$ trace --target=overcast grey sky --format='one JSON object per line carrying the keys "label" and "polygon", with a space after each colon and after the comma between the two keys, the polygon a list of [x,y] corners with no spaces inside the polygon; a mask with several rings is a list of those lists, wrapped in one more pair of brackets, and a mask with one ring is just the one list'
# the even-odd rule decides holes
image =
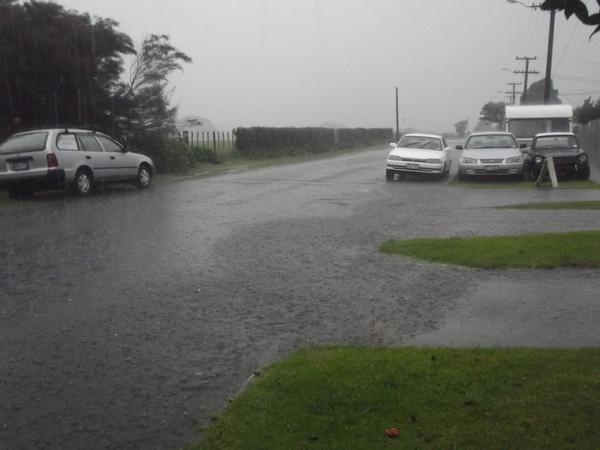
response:
{"label": "overcast grey sky", "polygon": [[[282,126],[309,126],[331,121],[347,126],[392,127],[395,121],[394,86],[400,87],[400,125],[440,131],[452,131],[454,122],[467,117],[474,123],[482,104],[489,100],[504,100],[505,83],[523,78],[500,68],[521,69],[522,65],[514,60],[515,56],[537,56],[539,60],[531,65],[541,73],[533,81],[544,75],[549,13],[530,9],[501,0],[118,0],[58,0],[67,8],[118,20],[121,29],[138,42],[149,33],[169,34],[174,45],[192,57],[195,62],[171,78],[176,90],[172,98],[182,115],[202,115],[223,129],[239,126],[263,125]],[[554,60],[555,84],[566,103],[580,104],[584,98],[583,91],[600,97],[600,36],[587,40],[593,28],[582,25],[574,17],[567,22],[562,13],[557,15]],[[595,10],[595,0],[586,3]]]}

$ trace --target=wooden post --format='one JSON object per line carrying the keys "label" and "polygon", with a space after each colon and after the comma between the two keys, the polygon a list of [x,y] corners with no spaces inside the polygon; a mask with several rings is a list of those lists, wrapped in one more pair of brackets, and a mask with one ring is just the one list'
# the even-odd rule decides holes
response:
{"label": "wooden post", "polygon": [[215,159],[217,156],[217,147],[216,136],[216,132],[213,131],[213,147]]}

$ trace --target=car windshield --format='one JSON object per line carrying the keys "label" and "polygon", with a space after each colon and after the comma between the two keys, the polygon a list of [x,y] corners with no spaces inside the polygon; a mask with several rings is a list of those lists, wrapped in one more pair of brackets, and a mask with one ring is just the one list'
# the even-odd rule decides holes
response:
{"label": "car windshield", "polygon": [[0,154],[23,153],[45,150],[48,133],[46,132],[39,132],[37,133],[31,133],[14,135],[5,140],[0,146]]}
{"label": "car windshield", "polygon": [[405,148],[423,149],[434,150],[442,150],[442,147],[440,139],[436,138],[421,136],[405,136],[399,141],[398,147]]}
{"label": "car windshield", "polygon": [[486,149],[509,148],[514,148],[518,147],[517,143],[513,137],[509,135],[480,135],[476,136],[471,136],[468,140],[465,146],[465,149]]}
{"label": "car windshield", "polygon": [[535,151],[562,150],[578,150],[578,143],[575,137],[567,135],[565,136],[550,136],[540,137],[535,140],[534,147]]}

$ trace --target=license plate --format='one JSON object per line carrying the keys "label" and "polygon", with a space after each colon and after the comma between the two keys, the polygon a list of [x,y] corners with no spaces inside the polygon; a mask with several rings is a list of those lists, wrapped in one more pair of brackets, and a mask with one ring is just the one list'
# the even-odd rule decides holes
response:
{"label": "license plate", "polygon": [[14,172],[15,171],[20,171],[27,170],[28,168],[28,163],[26,162],[15,162],[12,164]]}
{"label": "license plate", "polygon": [[487,171],[492,171],[496,170],[496,166],[485,166],[484,170],[485,169]]}
{"label": "license plate", "polygon": [[406,165],[408,169],[419,169],[421,165],[412,163],[407,163],[407,165]]}

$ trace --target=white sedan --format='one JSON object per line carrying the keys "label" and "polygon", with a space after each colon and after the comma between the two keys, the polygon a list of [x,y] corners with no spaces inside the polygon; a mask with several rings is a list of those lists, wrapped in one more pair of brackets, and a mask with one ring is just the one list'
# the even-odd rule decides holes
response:
{"label": "white sedan", "polygon": [[521,150],[526,144],[519,145],[516,139],[511,133],[501,132],[482,132],[471,134],[468,139],[464,147],[459,145],[455,148],[463,152],[459,162],[459,168],[458,177],[461,181],[473,176],[485,176],[496,175],[511,176],[518,180],[523,178],[524,165]]}
{"label": "white sedan", "polygon": [[391,150],[387,158],[386,177],[387,181],[392,181],[395,174],[414,173],[418,173],[435,174],[443,178],[448,175],[452,164],[451,155],[451,151],[444,138],[438,135],[416,134],[405,134],[397,144],[393,143],[390,144]]}

